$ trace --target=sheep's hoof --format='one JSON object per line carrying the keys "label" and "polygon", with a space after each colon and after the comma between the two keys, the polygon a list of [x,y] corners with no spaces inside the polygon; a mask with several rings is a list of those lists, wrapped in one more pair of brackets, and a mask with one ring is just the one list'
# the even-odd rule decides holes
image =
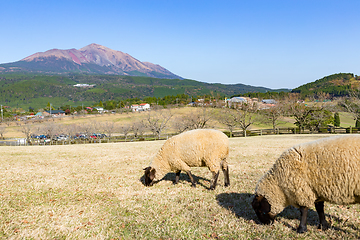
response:
{"label": "sheep's hoof", "polygon": [[196,184],[194,184],[190,185],[194,188],[196,188]]}
{"label": "sheep's hoof", "polygon": [[324,231],[328,229],[329,229],[330,226],[329,225],[326,221],[325,223],[321,223],[318,225],[318,229],[320,229]]}
{"label": "sheep's hoof", "polygon": [[305,226],[299,226],[297,229],[297,233],[301,233],[299,234],[307,232],[307,227]]}

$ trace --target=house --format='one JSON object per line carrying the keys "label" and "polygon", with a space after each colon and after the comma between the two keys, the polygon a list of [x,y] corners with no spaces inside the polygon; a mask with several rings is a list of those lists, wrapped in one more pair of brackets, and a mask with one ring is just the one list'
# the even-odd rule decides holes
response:
{"label": "house", "polygon": [[243,103],[247,103],[249,101],[244,97],[234,97],[230,99],[228,99],[226,100],[228,105],[228,107],[232,107],[236,108],[239,105]]}
{"label": "house", "polygon": [[142,103],[138,106],[144,111],[150,110],[150,105],[147,103]]}
{"label": "house", "polygon": [[104,113],[104,108],[100,107],[94,107],[94,110],[95,108],[98,112],[99,113],[101,114]]}
{"label": "house", "polygon": [[137,104],[131,105],[131,109],[133,112],[146,111],[150,110],[150,105],[147,103],[142,103],[138,105]]}
{"label": "house", "polygon": [[51,117],[58,117],[65,116],[65,111],[61,110],[50,110],[52,111],[47,111],[43,112],[43,116],[50,116],[51,114]]}
{"label": "house", "polygon": [[262,102],[266,104],[276,104],[277,102],[273,99],[263,99]]}

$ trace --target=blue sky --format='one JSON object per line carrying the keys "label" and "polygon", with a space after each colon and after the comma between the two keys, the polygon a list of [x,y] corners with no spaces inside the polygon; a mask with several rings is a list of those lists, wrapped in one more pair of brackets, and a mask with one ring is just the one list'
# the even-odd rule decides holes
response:
{"label": "blue sky", "polygon": [[360,0],[337,1],[327,0],[251,0],[247,1],[209,0],[141,0],[98,1],[84,0],[40,1],[0,0],[0,63],[4,63],[17,61],[36,52],[41,52],[54,48],[63,49],[80,48],[92,43],[100,44],[129,54],[141,61],[146,61],[161,65],[176,74],[186,78],[212,83],[234,84],[238,83],[271,88],[294,88],[332,74],[342,72],[350,72],[360,76],[360,22],[359,18]]}

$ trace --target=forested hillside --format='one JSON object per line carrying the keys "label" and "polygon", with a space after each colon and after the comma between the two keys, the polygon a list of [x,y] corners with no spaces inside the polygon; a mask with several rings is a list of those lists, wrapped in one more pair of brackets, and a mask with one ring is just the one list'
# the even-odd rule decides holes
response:
{"label": "forested hillside", "polygon": [[[41,75],[13,73],[14,74],[0,74],[0,102],[4,105],[12,107],[21,107],[25,109],[29,107],[38,108],[45,106],[50,101],[54,106],[92,104],[102,101],[114,100],[118,101],[131,98],[136,98],[143,99],[146,97],[155,97],[174,96],[180,94],[185,94],[189,96],[199,96],[209,94],[219,97],[229,96],[241,93],[252,92],[260,92],[275,91],[271,89],[240,84],[229,85],[219,84],[210,84],[186,79],[182,80],[176,79],[160,79],[148,77],[136,77],[130,76],[108,75]],[[78,84],[95,84],[95,87],[87,88],[74,87],[73,85]]]}
{"label": "forested hillside", "polygon": [[357,88],[360,83],[360,77],[355,75],[351,73],[337,73],[339,74],[334,74],[320,79],[310,83],[305,84],[299,87],[292,90],[291,92],[300,93],[303,98],[307,96],[316,94],[320,92],[328,93],[331,97],[338,97],[347,95],[349,90],[353,87],[353,88]]}

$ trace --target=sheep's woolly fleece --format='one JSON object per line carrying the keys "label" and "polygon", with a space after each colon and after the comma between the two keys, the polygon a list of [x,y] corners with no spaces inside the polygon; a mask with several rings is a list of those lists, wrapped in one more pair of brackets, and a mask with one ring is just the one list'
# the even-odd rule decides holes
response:
{"label": "sheep's woolly fleece", "polygon": [[160,180],[163,176],[169,172],[186,171],[190,171],[190,167],[203,167],[207,166],[211,172],[218,172],[220,169],[221,161],[223,161],[223,167],[227,166],[226,158],[227,159],[229,152],[229,141],[227,136],[223,133],[221,131],[209,129],[200,129],[198,130],[192,130],[173,137],[167,140],[151,162],[150,166],[156,169],[156,176],[155,180]]}
{"label": "sheep's woolly fleece", "polygon": [[256,194],[264,196],[268,200],[271,205],[271,214],[275,215],[281,212],[288,205],[309,207],[313,206],[315,201],[325,201],[338,204],[351,204],[360,202],[360,136],[355,135],[345,136],[331,137],[295,146],[284,152],[277,160],[273,166],[259,181],[255,189]]}

